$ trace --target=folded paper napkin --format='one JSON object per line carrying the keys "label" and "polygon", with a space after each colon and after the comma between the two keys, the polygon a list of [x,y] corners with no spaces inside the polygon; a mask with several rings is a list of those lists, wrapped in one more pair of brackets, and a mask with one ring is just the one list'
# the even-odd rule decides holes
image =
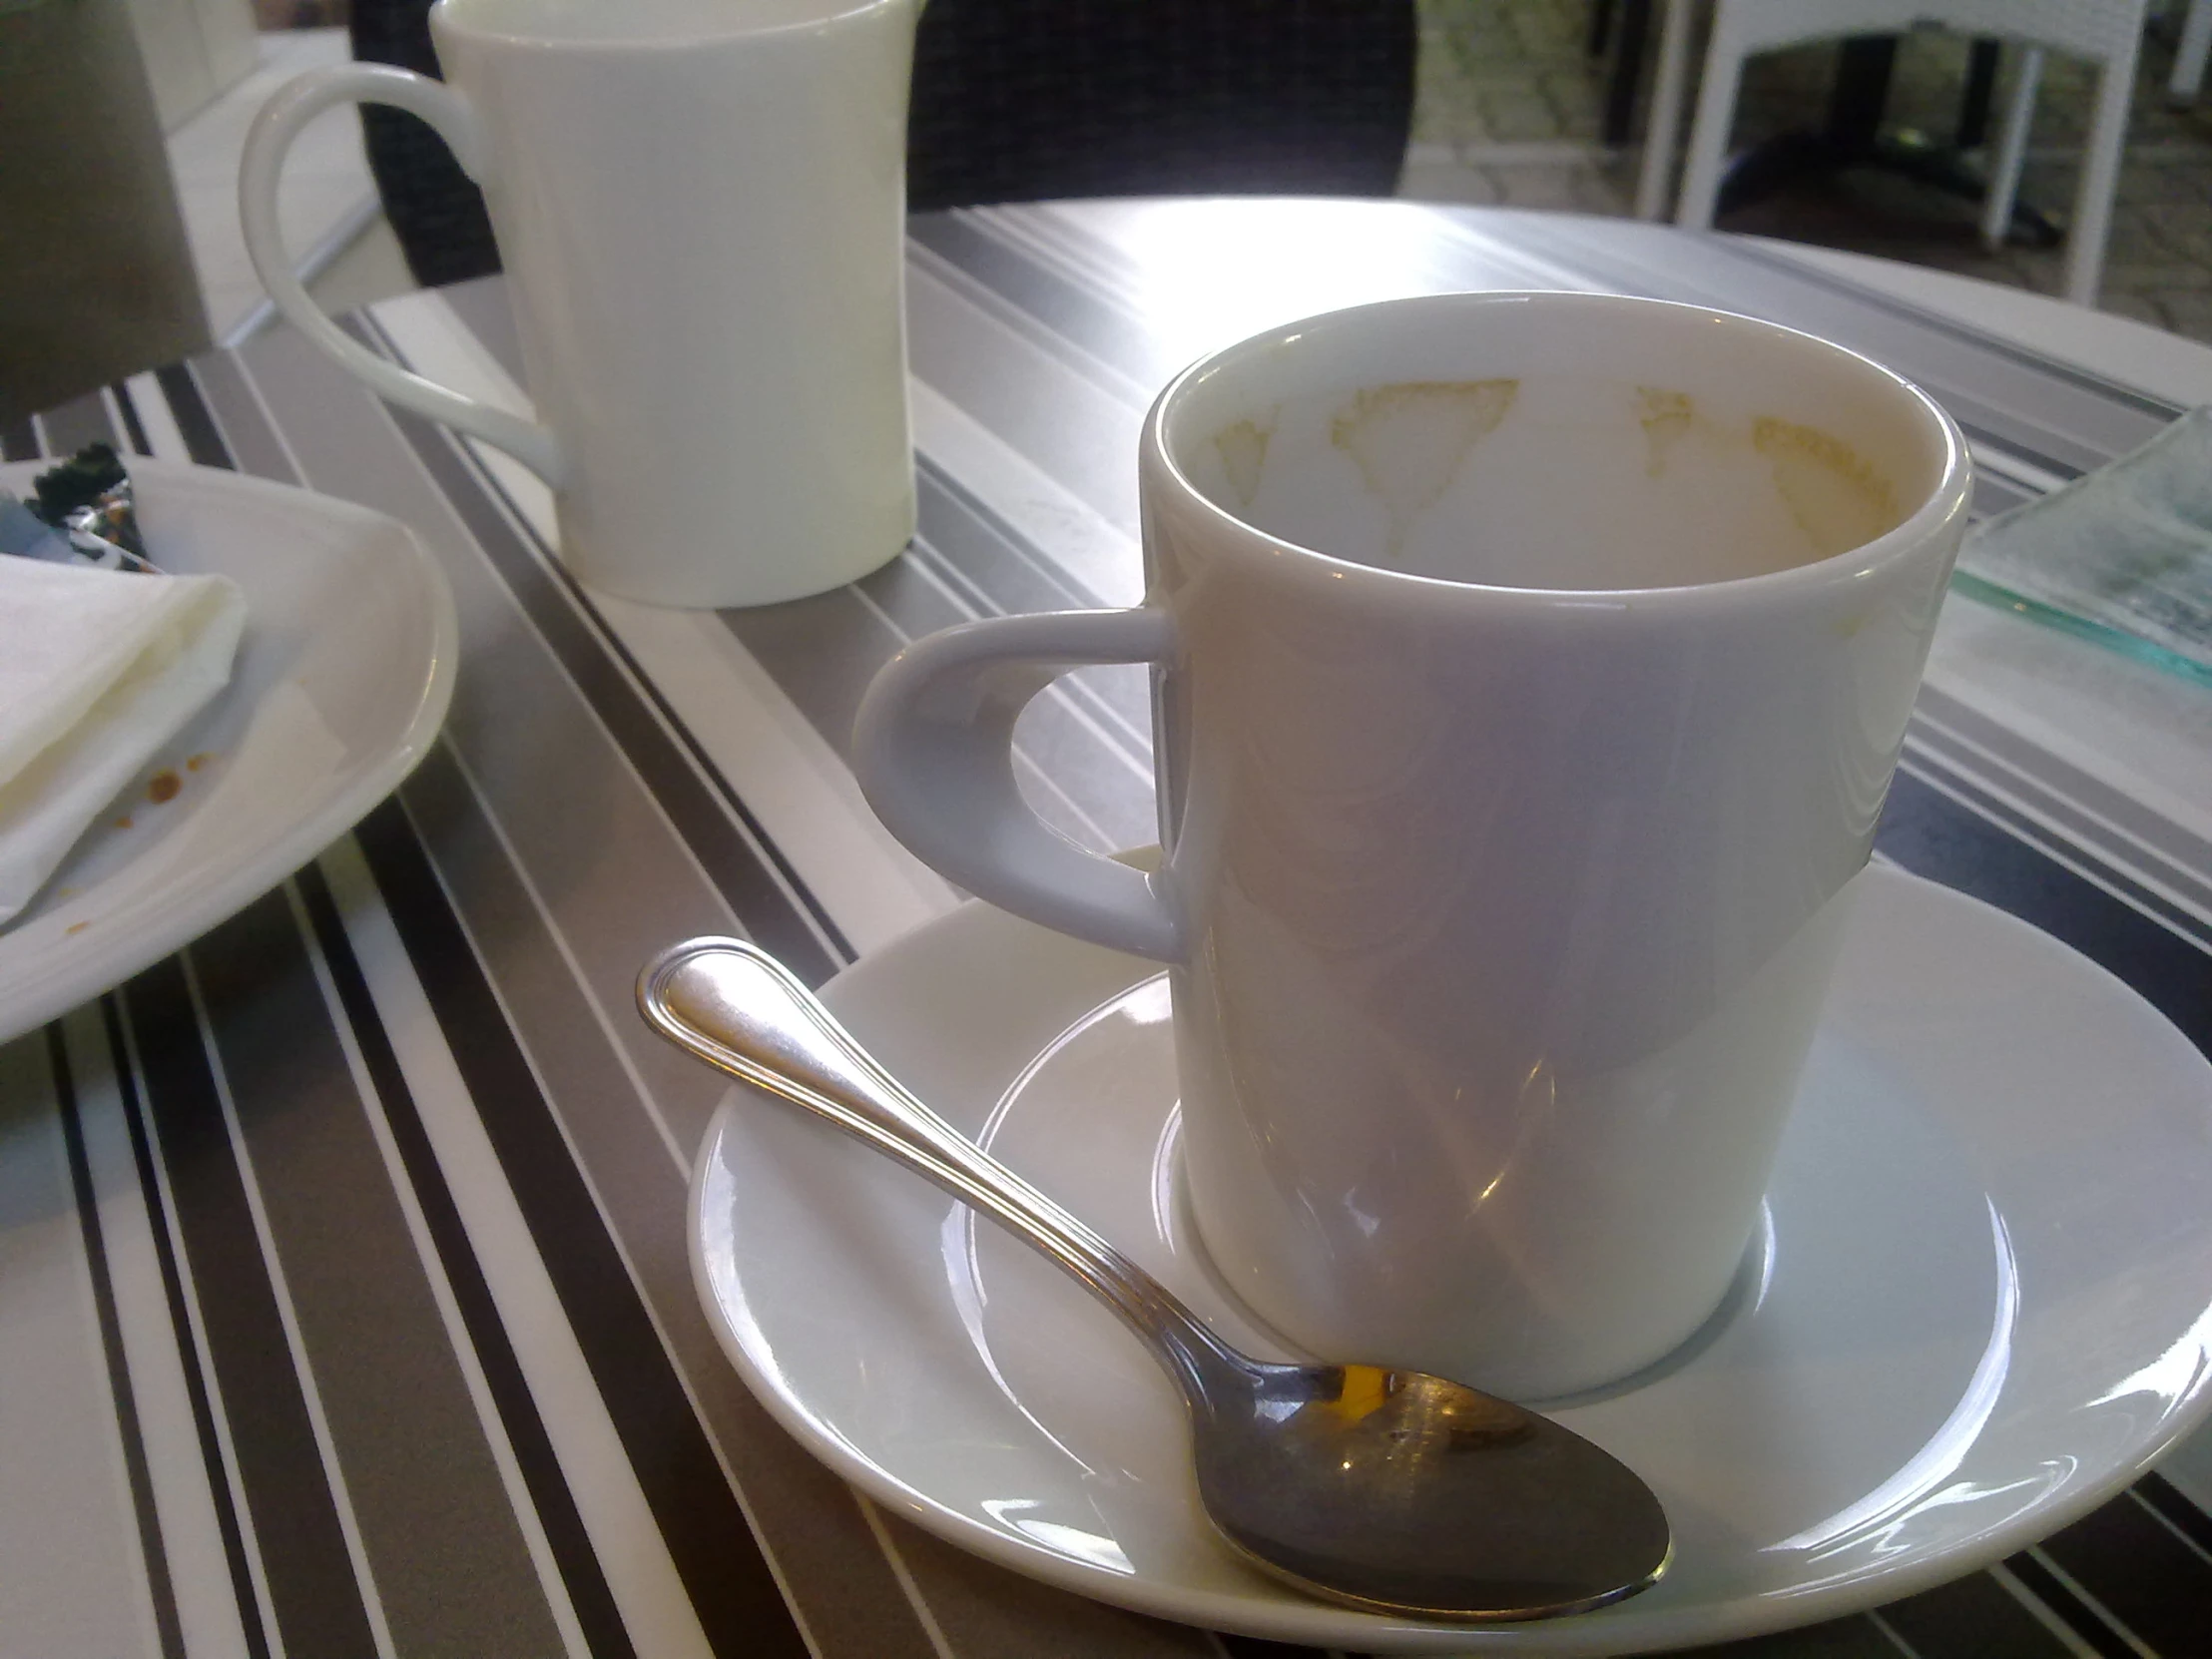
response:
{"label": "folded paper napkin", "polygon": [[245,596],[228,577],[137,574],[27,558],[0,557],[0,926],[22,911],[98,816],[229,679],[246,616]]}
{"label": "folded paper napkin", "polygon": [[1971,531],[1959,557],[1953,584],[1962,592],[2123,653],[2185,678],[2212,685],[2212,406],[2182,415],[2145,446],[2049,494],[1997,516]]}

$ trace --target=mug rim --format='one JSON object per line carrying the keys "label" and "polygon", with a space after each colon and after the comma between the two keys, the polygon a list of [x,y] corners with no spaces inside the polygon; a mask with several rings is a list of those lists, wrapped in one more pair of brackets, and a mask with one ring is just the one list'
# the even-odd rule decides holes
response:
{"label": "mug rim", "polygon": [[[1919,385],[1871,357],[1806,330],[1710,306],[1637,295],[1562,289],[1458,290],[1403,296],[1336,308],[1278,324],[1206,355],[1181,369],[1160,392],[1146,415],[1140,439],[1140,481],[1145,493],[1160,487],[1225,535],[1221,542],[1324,573],[1336,584],[1356,580],[1428,598],[1456,593],[1488,605],[1522,603],[1549,609],[1577,607],[1606,611],[1667,605],[1679,607],[1714,601],[1791,600],[1912,557],[1967,506],[1971,485],[1970,455],[1956,421]],[[1176,408],[1198,383],[1321,325],[1367,314],[1409,308],[1477,307],[1512,302],[1676,312],[1740,324],[1833,354],[1899,389],[1932,420],[1945,450],[1934,485],[1914,512],[1881,535],[1835,554],[1772,571],[1692,583],[1620,588],[1531,587],[1457,579],[1388,568],[1329,553],[1265,530],[1214,502],[1180,466],[1167,441],[1166,426]]]}
{"label": "mug rim", "polygon": [[596,37],[564,36],[487,26],[455,17],[455,6],[467,7],[483,0],[435,0],[427,16],[434,35],[440,31],[474,41],[544,53],[639,53],[702,48],[817,32],[846,23],[862,15],[909,6],[914,0],[825,0],[825,15],[770,24],[753,24],[640,37]]}

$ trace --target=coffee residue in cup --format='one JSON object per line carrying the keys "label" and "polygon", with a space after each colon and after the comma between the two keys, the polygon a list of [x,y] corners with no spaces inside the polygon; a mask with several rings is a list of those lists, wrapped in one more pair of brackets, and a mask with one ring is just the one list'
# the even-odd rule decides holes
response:
{"label": "coffee residue in cup", "polygon": [[1337,412],[1331,423],[1331,442],[1351,457],[1371,490],[1385,508],[1390,527],[1387,550],[1392,558],[1399,556],[1412,523],[1440,499],[1471,448],[1503,421],[1520,388],[1517,377],[1480,380],[1399,382],[1362,388]]}
{"label": "coffee residue in cup", "polygon": [[1781,502],[1822,558],[1833,556],[1870,542],[1897,526],[1903,520],[1891,484],[1848,443],[1828,432],[1768,415],[1754,418],[1751,437],[1756,451],[1767,461]]}
{"label": "coffee residue in cup", "polygon": [[1669,455],[1677,442],[1691,429],[1696,413],[1693,399],[1687,392],[1639,385],[1636,389],[1638,418],[1646,439],[1646,476],[1656,479],[1664,475]]}
{"label": "coffee residue in cup", "polygon": [[1271,417],[1266,426],[1251,418],[1236,421],[1215,434],[1213,442],[1221,458],[1230,485],[1248,511],[1254,504],[1262,482],[1268,446],[1276,428],[1276,418]]}

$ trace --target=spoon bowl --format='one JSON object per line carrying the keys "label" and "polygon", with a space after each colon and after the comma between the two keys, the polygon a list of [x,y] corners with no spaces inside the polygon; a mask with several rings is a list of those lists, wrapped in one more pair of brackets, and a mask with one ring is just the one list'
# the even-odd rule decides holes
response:
{"label": "spoon bowl", "polygon": [[1621,1463],[1548,1418],[1436,1376],[1357,1364],[1320,1367],[1265,1365],[1237,1356],[1244,1368],[1212,1378],[1203,1398],[1192,1396],[1194,1456],[1200,1497],[1217,1530],[1237,1553],[1276,1576],[1325,1598],[1380,1612],[1445,1619],[1503,1621],[1558,1616],[1606,1605],[1653,1583],[1669,1554],[1668,1524],[1649,1488]]}
{"label": "spoon bowl", "polygon": [[1263,1363],[1230,1348],[1168,1291],[1089,1228],[960,1135],[894,1080],[779,962],[745,941],[704,937],[675,946],[648,964],[637,987],[641,1013],[660,1034],[707,1063],[823,1117],[933,1182],[1053,1260],[1121,1318],[1176,1382],[1188,1404],[1199,1498],[1221,1537],[1240,1557],[1313,1594],[1382,1613],[1466,1621],[1514,1621],[1587,1611],[1645,1589],[1664,1571],[1672,1546],[1666,1517],[1645,1482],[1602,1449],[1538,1413],[1428,1374],[1358,1364],[1307,1366]]}

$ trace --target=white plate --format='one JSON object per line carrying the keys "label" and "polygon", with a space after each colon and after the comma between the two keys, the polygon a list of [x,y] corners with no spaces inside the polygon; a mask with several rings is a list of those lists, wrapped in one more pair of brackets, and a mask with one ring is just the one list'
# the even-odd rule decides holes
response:
{"label": "white plate", "polygon": [[[2203,1414],[2212,1398],[2212,1067],[2166,1021],[2102,969],[1998,910],[1894,870],[1873,869],[1769,1199],[1767,1235],[1723,1312],[1684,1352],[1609,1394],[1555,1410],[1652,1481],[1678,1529],[1677,1561],[1659,1587],[1616,1607],[1566,1621],[1490,1628],[1423,1625],[1340,1610],[1301,1597],[1231,1560],[1196,1511],[1180,1407],[1164,1378],[1111,1318],[1053,1270],[913,1177],[781,1103],[733,1096],[711,1130],[694,1186],[694,1264],[730,1358],[779,1419],[843,1476],[947,1540],[1043,1580],[1145,1612],[1223,1629],[1371,1652],[1622,1653],[1720,1640],[1828,1618],[1926,1587],[2003,1556],[2109,1497]],[[826,994],[854,1032],[933,1105],[1152,1269],[1234,1342],[1287,1355],[1235,1308],[1191,1246],[1171,1150],[1176,1092],[1165,983],[1151,965],[1074,942],[972,903],[845,971]]]}
{"label": "white plate", "polygon": [[[158,564],[177,572],[223,572],[244,588],[250,612],[232,683],[153,763],[71,854],[30,908],[0,932],[0,1041],[39,1025],[179,948],[288,876],[385,797],[428,750],[450,701],[457,646],[455,609],[443,573],[409,531],[391,518],[348,503],[232,473],[132,458],[128,463],[149,548]],[[0,485],[24,495],[44,462],[0,467]],[[166,805],[150,801],[145,780],[167,769],[183,787]]]}

